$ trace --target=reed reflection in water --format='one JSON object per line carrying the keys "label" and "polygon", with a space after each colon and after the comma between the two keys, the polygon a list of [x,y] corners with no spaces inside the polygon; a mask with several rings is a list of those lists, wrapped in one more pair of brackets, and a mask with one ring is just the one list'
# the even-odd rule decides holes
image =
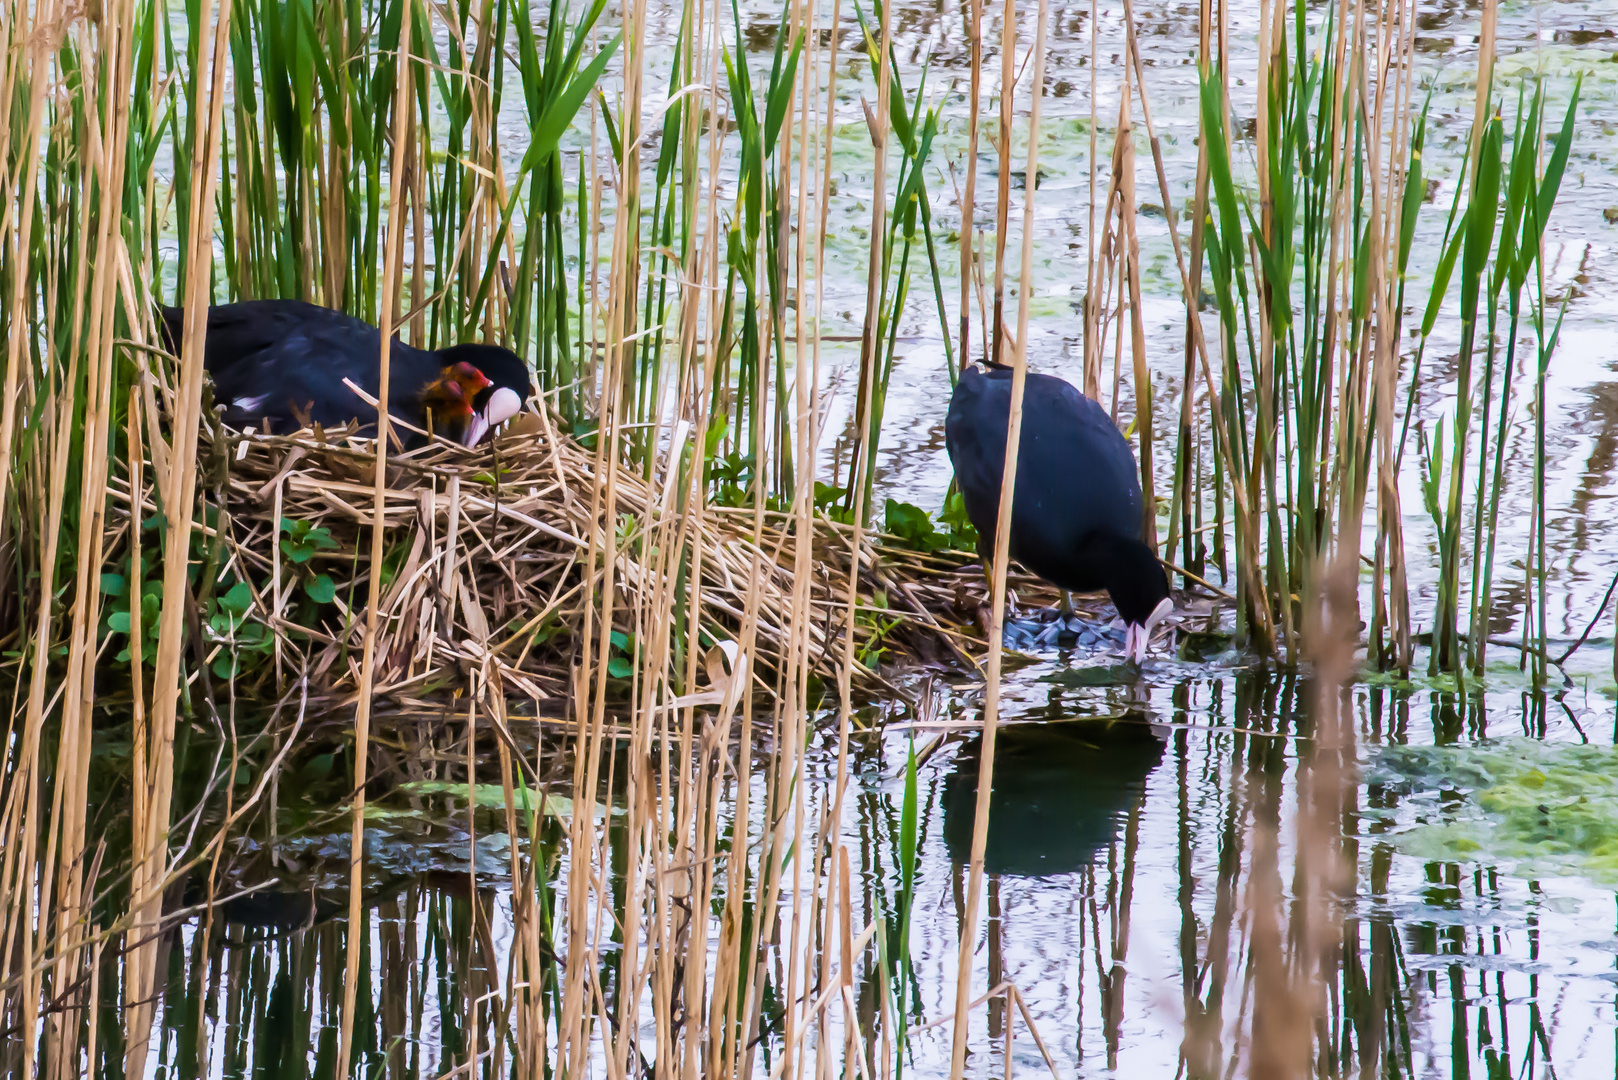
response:
{"label": "reed reflection in water", "polygon": [[[978,986],[1015,985],[1060,1075],[1226,1076],[1250,1066],[1255,937],[1249,898],[1267,880],[1285,900],[1279,917],[1295,920],[1297,776],[1312,756],[1307,681],[1257,670],[1075,689],[1067,669],[1043,664],[1012,675],[991,800],[988,915],[977,954]],[[1322,964],[1330,975],[1318,1075],[1612,1075],[1615,1058],[1614,896],[1578,878],[1528,880],[1489,864],[1425,861],[1399,851],[1396,837],[1408,827],[1461,812],[1464,792],[1380,781],[1373,771],[1340,807],[1353,876],[1341,909],[1345,947]],[[453,811],[416,831],[378,832],[369,881],[355,1050],[372,1076],[434,1077],[475,1060],[478,1075],[500,1075],[511,917],[507,838]],[[278,887],[219,907],[205,956],[196,919],[168,938],[158,1067],[164,1076],[319,1076],[332,1066],[342,988],[346,901],[323,886],[344,836],[288,838]],[[913,736],[918,750],[918,869],[910,951],[915,970],[903,1071],[924,1077],[948,1074],[948,1025],[924,1026],[949,1014],[976,774],[976,734],[916,732],[895,705],[864,715],[890,729],[857,741],[842,822],[857,868],[853,915],[860,926],[885,916],[896,892],[903,778]],[[1356,687],[1349,695],[1364,762],[1400,744],[1463,745],[1493,736],[1522,735],[1562,742],[1613,738],[1610,703],[1503,693],[1472,696]],[[983,1075],[1047,1068],[1016,1002],[1002,992],[973,1014],[971,1070]],[[755,1071],[774,1067],[782,1032],[770,1024],[783,949],[769,942]],[[856,981],[855,995],[868,1049],[889,1017],[873,957]],[[975,707],[972,687],[934,687],[933,718],[969,719]],[[833,792],[833,752],[816,747],[819,802]],[[102,1075],[117,1075],[115,1042],[103,1043]],[[103,959],[101,986],[117,986],[116,963]],[[603,986],[613,992],[611,952],[601,957]],[[894,1073],[869,1050],[872,1076]],[[1106,718],[1082,718],[1109,704],[1121,706]]]}

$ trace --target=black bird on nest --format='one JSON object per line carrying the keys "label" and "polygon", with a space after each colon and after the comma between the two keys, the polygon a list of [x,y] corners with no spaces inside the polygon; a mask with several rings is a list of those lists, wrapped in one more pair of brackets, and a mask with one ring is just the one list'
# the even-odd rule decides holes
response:
{"label": "black bird on nest", "polygon": [[[309,423],[335,427],[355,420],[364,428],[375,425],[378,410],[347,383],[376,399],[380,388],[381,331],[356,317],[300,300],[257,300],[209,307],[203,366],[215,382],[215,398],[225,406],[224,421],[232,427],[290,431]],[[389,414],[399,421],[473,447],[491,430],[516,414],[534,390],[523,358],[500,346],[465,343],[438,350],[422,350],[395,340],[390,345]],[[183,330],[183,309],[163,307],[163,327],[171,349],[177,353]]]}

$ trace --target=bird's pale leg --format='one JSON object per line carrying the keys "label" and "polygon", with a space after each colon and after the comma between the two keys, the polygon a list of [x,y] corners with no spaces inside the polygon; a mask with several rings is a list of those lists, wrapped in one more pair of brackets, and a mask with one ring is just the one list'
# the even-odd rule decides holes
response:
{"label": "bird's pale leg", "polygon": [[[984,601],[979,605],[978,613],[981,626],[987,636],[992,620],[993,581],[991,564],[988,557],[980,554],[980,562],[983,572],[985,584]],[[1015,589],[1008,584],[1006,594],[1006,621],[1013,619],[1018,608],[1018,598]]]}
{"label": "bird's pale leg", "polygon": [[1075,613],[1073,603],[1072,592],[1066,589],[1060,589],[1060,600],[1058,606],[1058,612],[1064,619],[1073,617]]}

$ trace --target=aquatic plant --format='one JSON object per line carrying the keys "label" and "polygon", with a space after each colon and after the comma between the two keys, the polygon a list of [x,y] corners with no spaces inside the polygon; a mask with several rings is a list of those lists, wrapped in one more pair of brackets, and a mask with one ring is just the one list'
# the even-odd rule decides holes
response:
{"label": "aquatic plant", "polygon": [[1481,864],[1506,869],[1520,877],[1580,876],[1608,886],[1618,881],[1618,752],[1609,746],[1553,743],[1518,737],[1461,746],[1388,746],[1372,756],[1369,779],[1419,798],[1441,792],[1463,793],[1470,798],[1445,810],[1435,803],[1412,825],[1394,833],[1398,849],[1420,859]]}

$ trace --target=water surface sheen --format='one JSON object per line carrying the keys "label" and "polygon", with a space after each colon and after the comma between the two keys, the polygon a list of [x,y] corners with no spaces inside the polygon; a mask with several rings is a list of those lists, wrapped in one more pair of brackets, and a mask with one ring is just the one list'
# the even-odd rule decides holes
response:
{"label": "water surface sheen", "polygon": [[[976,993],[1008,980],[1018,988],[1062,1077],[1176,1076],[1189,1015],[1207,1076],[1245,1059],[1240,1033],[1250,1019],[1253,914],[1246,901],[1255,886],[1293,895],[1297,780],[1314,755],[1307,680],[1255,667],[1156,659],[1134,672],[1103,655],[1049,653],[1005,678],[974,975]],[[1341,806],[1353,875],[1340,898],[1346,948],[1333,978],[1326,1020],[1338,1051],[1378,1042],[1389,1076],[1611,1076],[1618,1067],[1618,828],[1589,830],[1589,813],[1618,820],[1618,750],[1611,698],[1574,683],[1545,698],[1498,671],[1494,690],[1462,697],[1441,687],[1358,684],[1350,693],[1359,775]],[[497,813],[468,813],[416,793],[382,799],[367,824],[365,956],[355,1045],[387,1076],[438,1076],[489,1043],[497,1018],[467,1004],[505,986],[511,948],[510,846]],[[981,686],[920,678],[906,687],[921,705],[871,705],[857,714],[840,825],[856,880],[853,920],[860,927],[895,910],[906,763],[917,752],[918,869],[910,948],[917,975],[908,1020],[912,1028],[950,1016],[981,739]],[[245,1076],[300,1060],[317,1069],[334,1045],[345,953],[347,821],[287,799],[280,815],[279,894],[224,906],[213,936],[206,1015],[215,1074]],[[175,939],[162,1026],[165,1059],[194,1038],[199,932],[192,922]],[[973,1013],[973,1075],[1004,1076],[1005,1015],[998,999]],[[835,712],[828,712],[810,740],[808,802],[821,808],[836,790]],[[948,1076],[948,1022],[914,1033],[907,1075]],[[1014,1070],[1046,1069],[1022,1021],[1011,1026]],[[869,953],[854,994],[868,1017],[879,1000]],[[761,750],[751,800],[755,836],[766,797]],[[225,866],[227,879],[265,854],[248,841]],[[616,852],[618,807],[593,810]],[[562,851],[564,830],[544,831],[545,855]],[[607,860],[618,891],[625,865],[620,851]],[[734,816],[735,786],[726,789],[720,815]],[[610,994],[615,951],[600,956]],[[565,896],[565,859],[553,869]]]}

